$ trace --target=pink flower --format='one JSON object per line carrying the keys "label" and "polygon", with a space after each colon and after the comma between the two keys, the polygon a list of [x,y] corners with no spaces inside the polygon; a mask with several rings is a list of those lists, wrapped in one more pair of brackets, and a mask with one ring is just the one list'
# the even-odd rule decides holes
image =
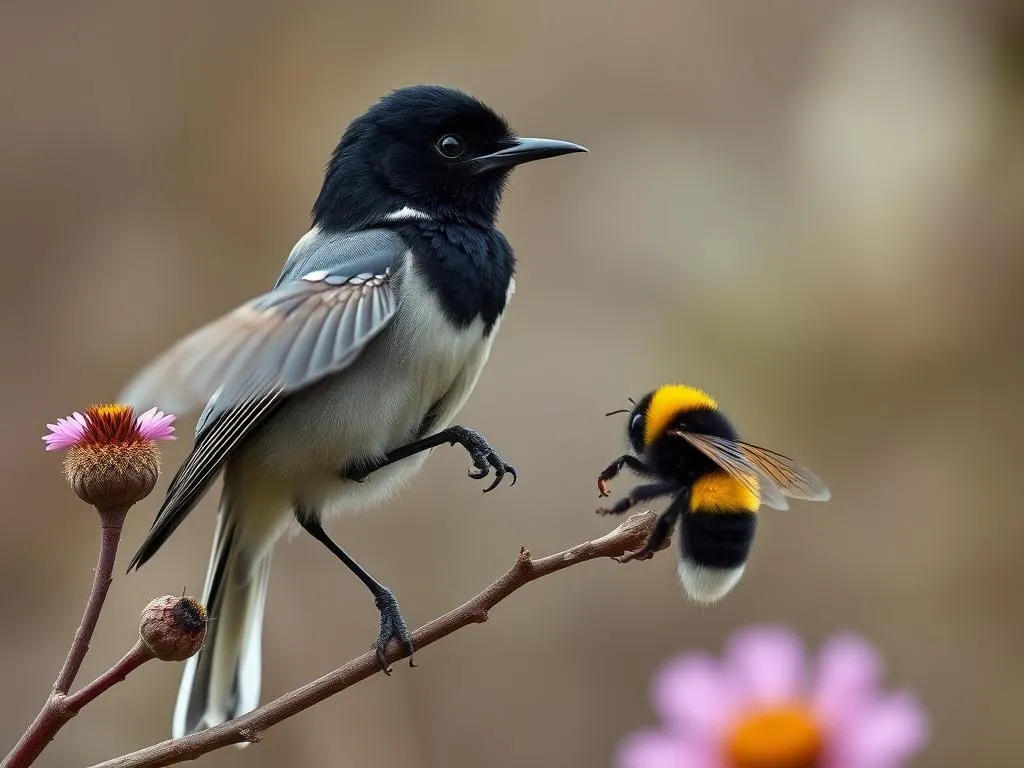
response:
{"label": "pink flower", "polygon": [[175,417],[153,408],[136,418],[132,407],[121,405],[103,405],[89,407],[84,414],[77,412],[66,418],[59,418],[56,424],[47,424],[50,433],[43,437],[48,452],[88,444],[97,446],[108,445],[124,445],[147,441],[175,439],[173,423]]}
{"label": "pink flower", "polygon": [[130,405],[93,405],[82,414],[77,412],[48,426],[51,432],[43,437],[47,451],[67,449],[64,461],[65,476],[75,493],[83,500],[101,510],[119,508],[136,503],[151,492],[159,475],[160,457],[156,441],[174,439],[173,417],[154,408],[137,417]]}
{"label": "pink flower", "polygon": [[792,631],[781,627],[754,627],[733,635],[721,661],[701,653],[684,654],[667,663],[653,680],[652,704],[665,725],[660,729],[649,729],[630,735],[619,748],[618,768],[898,768],[925,745],[928,729],[926,716],[913,697],[907,692],[886,693],[880,689],[882,662],[875,650],[864,640],[852,635],[837,635],[824,646],[812,668],[800,640]]}

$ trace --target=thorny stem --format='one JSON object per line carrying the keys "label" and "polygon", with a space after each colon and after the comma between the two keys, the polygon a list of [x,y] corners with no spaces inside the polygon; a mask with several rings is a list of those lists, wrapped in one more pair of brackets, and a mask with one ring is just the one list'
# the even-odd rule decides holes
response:
{"label": "thorny stem", "polygon": [[109,508],[98,508],[101,526],[100,549],[91,590],[82,619],[62,668],[46,701],[36,718],[1,764],[0,768],[21,768],[34,762],[59,730],[76,713],[66,714],[67,694],[84,661],[110,585],[117,551],[128,506]]}
{"label": "thorny stem", "polygon": [[[155,745],[93,766],[93,768],[155,768],[194,759],[211,751],[233,744],[260,741],[269,728],[381,671],[375,651],[370,651],[328,674],[274,700],[251,712],[209,729]],[[631,517],[605,536],[540,559],[534,559],[523,547],[514,565],[496,581],[466,603],[422,626],[413,633],[413,646],[421,649],[471,624],[487,621],[489,610],[514,592],[532,581],[585,561],[604,557],[615,558],[642,546],[652,532],[657,516],[649,511]],[[387,662],[393,663],[407,656],[404,646],[393,641],[386,654]]]}

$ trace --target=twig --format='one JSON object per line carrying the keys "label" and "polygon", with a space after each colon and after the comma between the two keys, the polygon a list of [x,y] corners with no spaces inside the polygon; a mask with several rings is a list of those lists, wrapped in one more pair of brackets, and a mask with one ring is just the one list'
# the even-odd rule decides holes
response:
{"label": "twig", "polygon": [[34,762],[61,727],[79,711],[68,709],[68,692],[84,661],[110,585],[119,542],[128,506],[124,507],[99,509],[101,528],[100,548],[92,586],[81,623],[76,633],[63,666],[45,703],[35,719],[2,763],[2,768],[22,768]]}
{"label": "twig", "polygon": [[139,640],[134,647],[111,668],[93,681],[75,693],[66,697],[63,702],[63,707],[68,713],[68,719],[76,715],[84,707],[110,688],[126,679],[127,675],[146,662],[155,658],[154,654],[143,641]]}
{"label": "twig", "polygon": [[112,578],[113,568],[126,514],[128,510],[128,506],[120,508],[100,510],[101,530],[100,552],[90,595],[85,610],[81,624],[76,633],[68,655],[54,685],[54,693],[67,694],[82,665],[101,612]]}
{"label": "twig", "polygon": [[[209,729],[155,745],[93,766],[93,768],[155,768],[197,758],[206,753],[233,744],[260,741],[269,728],[381,671],[375,652],[370,651],[328,674],[274,700],[251,712]],[[631,517],[605,536],[535,561],[523,547],[514,565],[499,579],[466,603],[426,624],[413,633],[413,644],[418,649],[425,647],[471,624],[487,621],[489,610],[527,583],[591,559],[620,556],[643,545],[651,533],[657,516],[651,511]],[[393,663],[408,655],[398,643],[392,643],[386,655],[388,662]]]}
{"label": "twig", "polygon": [[2,764],[3,768],[30,765],[46,747],[60,729],[79,713],[84,707],[115,685],[121,682],[133,671],[147,661],[155,658],[154,653],[140,639],[133,648],[105,673],[72,695],[54,693],[49,697],[45,706],[30,728]]}

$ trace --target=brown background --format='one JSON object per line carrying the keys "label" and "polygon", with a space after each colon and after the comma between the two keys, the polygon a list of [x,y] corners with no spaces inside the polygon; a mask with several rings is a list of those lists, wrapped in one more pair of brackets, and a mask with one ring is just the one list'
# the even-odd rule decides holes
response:
{"label": "brown background", "polygon": [[[1021,544],[1021,301],[1024,297],[1024,15],[1014,0],[920,3],[801,0],[472,3],[465,2],[25,2],[0,9],[0,242],[2,249],[4,535],[0,547],[3,684],[0,742],[9,744],[37,710],[77,624],[94,557],[95,521],[61,484],[58,457],[44,454],[39,440],[45,421],[113,395],[134,370],[178,336],[268,287],[305,224],[324,161],[344,125],[388,89],[416,82],[444,82],[473,92],[506,113],[522,133],[580,140],[593,153],[523,168],[513,177],[500,223],[520,255],[519,289],[492,359],[462,420],[483,430],[521,470],[520,484],[481,498],[461,452],[440,450],[404,497],[375,514],[337,522],[331,530],[398,593],[410,622],[419,624],[475,593],[510,564],[521,543],[543,554],[605,532],[609,522],[595,517],[594,475],[621,448],[622,419],[600,415],[659,383],[677,378],[710,389],[751,439],[799,457],[831,483],[834,502],[765,515],[746,579],[724,604],[699,611],[682,598],[670,555],[627,568],[603,561],[575,568],[514,596],[478,626],[421,653],[421,668],[371,680],[272,731],[261,746],[209,755],[201,765],[492,766],[604,766],[622,734],[653,719],[645,697],[650,672],[669,655],[688,648],[718,649],[732,629],[765,619],[793,623],[813,645],[841,628],[863,632],[883,649],[892,682],[918,691],[935,721],[927,766],[1020,766],[1024,689]],[[365,650],[376,631],[376,613],[362,587],[312,541],[283,545],[274,567],[265,646],[265,697],[281,693]],[[82,765],[166,738],[179,668],[152,664],[67,727],[39,765]],[[153,595],[202,587],[215,501],[209,497],[147,569],[116,582],[82,677],[104,670],[130,643],[138,611]],[[157,493],[131,514],[123,548],[135,550],[159,502]],[[189,445],[182,439],[166,451],[172,469]]]}

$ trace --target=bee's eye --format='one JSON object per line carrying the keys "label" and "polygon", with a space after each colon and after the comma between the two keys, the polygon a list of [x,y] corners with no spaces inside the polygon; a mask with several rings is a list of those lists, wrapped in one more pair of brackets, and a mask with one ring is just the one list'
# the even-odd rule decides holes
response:
{"label": "bee's eye", "polygon": [[634,415],[630,423],[630,431],[637,430],[642,422],[643,418],[642,414],[638,414]]}

